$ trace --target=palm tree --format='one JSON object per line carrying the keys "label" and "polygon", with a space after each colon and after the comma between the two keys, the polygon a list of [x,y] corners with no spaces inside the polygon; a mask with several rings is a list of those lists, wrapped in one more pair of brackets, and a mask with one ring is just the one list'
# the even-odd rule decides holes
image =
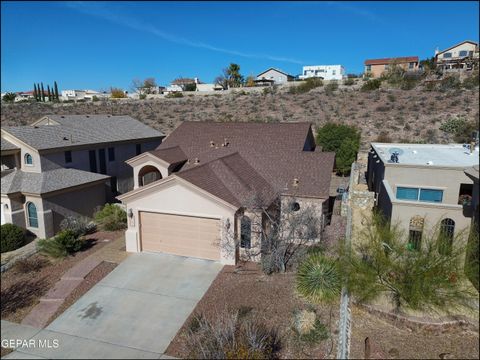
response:
{"label": "palm tree", "polygon": [[300,295],[309,301],[315,303],[326,302],[330,303],[339,298],[341,291],[342,283],[337,261],[327,257],[319,253],[314,253],[307,258],[298,268],[296,280],[296,290]]}

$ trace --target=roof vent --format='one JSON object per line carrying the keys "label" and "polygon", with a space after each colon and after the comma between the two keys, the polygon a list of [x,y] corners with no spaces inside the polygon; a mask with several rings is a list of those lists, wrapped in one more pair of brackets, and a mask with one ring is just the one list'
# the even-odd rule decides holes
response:
{"label": "roof vent", "polygon": [[33,127],[36,129],[40,128],[36,125]]}
{"label": "roof vent", "polygon": [[228,139],[226,138],[224,138],[224,142],[222,144],[223,147],[227,147],[229,144]]}
{"label": "roof vent", "polygon": [[210,143],[210,147],[214,147],[215,145],[214,141],[211,140]]}
{"label": "roof vent", "polygon": [[433,161],[427,161],[427,163],[425,164],[429,165],[433,165]]}
{"label": "roof vent", "polygon": [[65,141],[69,140],[69,138],[65,136],[64,135],[63,140],[65,140]]}
{"label": "roof vent", "polygon": [[86,114],[86,118],[89,118],[91,116],[87,115]]}
{"label": "roof vent", "polygon": [[194,159],[194,164],[199,164],[200,160],[197,158]]}
{"label": "roof vent", "polygon": [[65,116],[63,115],[59,116],[62,118],[65,118]]}
{"label": "roof vent", "polygon": [[297,188],[299,185],[299,180],[298,178],[294,178],[293,181],[292,186],[293,184],[293,187]]}

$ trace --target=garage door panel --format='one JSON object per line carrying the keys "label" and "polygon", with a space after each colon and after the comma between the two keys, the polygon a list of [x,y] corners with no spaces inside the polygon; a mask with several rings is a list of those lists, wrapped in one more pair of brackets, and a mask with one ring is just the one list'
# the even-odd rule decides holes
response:
{"label": "garage door panel", "polygon": [[140,226],[142,247],[142,251],[162,252],[185,256],[196,257],[214,260],[220,260],[220,250],[218,246],[220,235],[219,219],[214,219],[179,215],[144,212],[140,212]]}

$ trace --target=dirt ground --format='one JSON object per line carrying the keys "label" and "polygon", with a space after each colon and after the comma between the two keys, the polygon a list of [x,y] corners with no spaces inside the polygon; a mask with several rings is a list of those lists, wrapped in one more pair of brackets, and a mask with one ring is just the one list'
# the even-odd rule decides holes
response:
{"label": "dirt ground", "polygon": [[87,240],[90,246],[72,256],[67,257],[63,259],[51,260],[44,256],[39,254],[35,254],[29,258],[29,262],[35,262],[38,269],[26,271],[16,264],[13,267],[1,274],[1,319],[10,321],[20,323],[23,319],[39,301],[39,300],[62,276],[66,272],[77,263],[103,247],[107,243],[100,241],[106,238],[112,238],[117,233],[105,232],[97,232],[87,236]]}
{"label": "dirt ground", "polygon": [[441,358],[460,359],[479,359],[479,336],[478,332],[460,329],[457,327],[442,331],[436,331],[424,329],[420,330],[414,330],[396,326],[390,321],[381,318],[353,305],[352,310],[352,321],[350,358],[364,358],[364,345],[366,336],[371,340],[372,358],[411,359],[437,359]]}
{"label": "dirt ground", "polygon": [[346,87],[328,96],[324,87],[315,89],[305,94],[291,94],[283,90],[278,90],[275,94],[245,93],[240,90],[234,94],[195,96],[173,99],[132,100],[119,102],[112,101],[93,103],[61,104],[39,103],[2,105],[1,118],[2,126],[26,125],[48,114],[98,114],[129,115],[163,132],[167,135],[183,121],[214,121],[227,122],[236,121],[259,122],[309,122],[318,127],[330,121],[358,126],[362,133],[362,142],[365,147],[368,142],[378,140],[380,133],[384,133],[382,141],[406,142],[421,141],[428,143],[446,143],[453,142],[452,136],[440,130],[440,125],[449,118],[460,116],[469,121],[478,121],[479,111],[478,90],[453,89],[446,92],[430,91],[420,88],[410,90],[386,89],[369,92],[362,92],[356,89]]}
{"label": "dirt ground", "polygon": [[[338,304],[327,306],[315,306],[316,312],[323,323],[327,325],[331,323],[332,331],[330,338],[322,342],[313,348],[295,346],[292,340],[292,318],[294,310],[308,308],[308,304],[296,296],[294,289],[294,273],[276,274],[268,276],[261,273],[256,264],[248,264],[247,268],[240,272],[236,272],[234,266],[225,266],[214,281],[207,292],[197,305],[192,314],[202,314],[208,318],[214,317],[225,310],[235,311],[240,308],[251,309],[252,315],[270,327],[274,327],[280,332],[282,340],[282,349],[280,354],[281,358],[333,358],[336,353],[336,322],[338,318]],[[191,315],[169,346],[166,352],[169,355],[182,358],[188,357],[188,352],[185,347],[185,334],[192,317]],[[329,321],[330,309],[333,310],[331,321]]]}

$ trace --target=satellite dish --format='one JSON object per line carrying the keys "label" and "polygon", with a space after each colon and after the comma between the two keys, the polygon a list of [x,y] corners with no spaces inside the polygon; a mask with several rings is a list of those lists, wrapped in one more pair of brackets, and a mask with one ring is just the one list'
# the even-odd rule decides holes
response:
{"label": "satellite dish", "polygon": [[405,152],[402,149],[398,148],[390,148],[389,151],[390,154],[392,154],[396,153],[397,155],[401,155]]}

